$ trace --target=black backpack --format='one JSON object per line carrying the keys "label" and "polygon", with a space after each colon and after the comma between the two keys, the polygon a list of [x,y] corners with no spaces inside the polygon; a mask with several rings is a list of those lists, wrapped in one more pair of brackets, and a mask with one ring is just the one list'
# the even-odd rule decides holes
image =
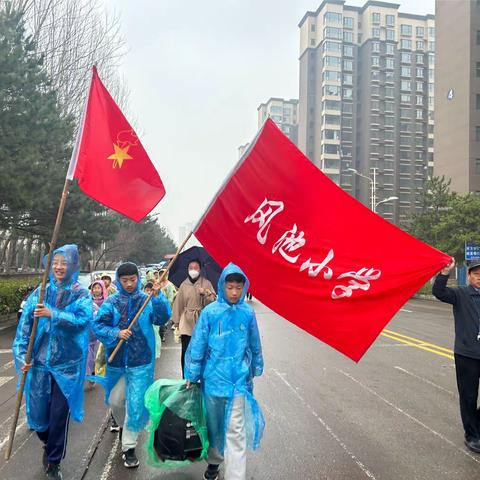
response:
{"label": "black backpack", "polygon": [[189,460],[193,461],[199,458],[202,453],[202,444],[198,433],[190,422],[174,414],[169,408],[166,408],[163,414],[158,427],[154,435],[154,449],[159,458],[163,461],[168,460],[180,461]]}

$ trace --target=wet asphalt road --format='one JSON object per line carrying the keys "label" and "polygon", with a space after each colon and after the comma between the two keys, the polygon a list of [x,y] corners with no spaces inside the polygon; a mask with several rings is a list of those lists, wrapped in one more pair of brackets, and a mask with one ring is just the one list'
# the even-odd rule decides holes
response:
{"label": "wet asphalt road", "polygon": [[[262,449],[248,457],[248,479],[330,479],[340,480],[373,479],[472,480],[480,477],[480,456],[465,450],[460,421],[452,355],[453,327],[450,308],[437,302],[425,300],[411,300],[395,317],[358,365],[279,317],[261,304],[254,302],[262,337],[265,361],[265,375],[256,381],[256,395],[263,408],[267,424]],[[168,471],[153,469],[142,463],[137,470],[127,471],[121,462],[117,434],[109,433],[101,386],[86,393],[86,418],[83,424],[71,423],[67,457],[61,466],[66,480],[160,479],[185,480],[201,479],[205,464],[196,464],[182,470]],[[35,435],[25,427],[25,412],[22,408],[12,459],[6,464],[3,455],[15,398],[15,383],[10,347],[14,331],[11,327],[0,332],[0,479],[32,480],[44,478],[41,466],[41,446]],[[170,333],[157,366],[157,377],[177,378],[180,373],[180,351]],[[142,460],[145,456],[141,444],[137,451]]]}

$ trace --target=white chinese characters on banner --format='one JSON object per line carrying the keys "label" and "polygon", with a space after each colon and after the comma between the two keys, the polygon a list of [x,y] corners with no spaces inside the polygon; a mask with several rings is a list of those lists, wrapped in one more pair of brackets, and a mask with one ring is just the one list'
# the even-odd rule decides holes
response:
{"label": "white chinese characters on banner", "polygon": [[270,223],[275,216],[279,213],[284,210],[284,203],[280,201],[269,201],[265,198],[263,202],[253,214],[245,218],[244,223],[250,222],[254,224],[259,222],[259,230],[257,234],[257,239],[263,246],[266,242],[268,232],[270,228]]}
{"label": "white chinese characters on banner", "polygon": [[[377,280],[381,277],[381,271],[377,269],[364,267],[355,272],[354,271],[343,273],[337,276],[335,280],[343,280],[348,279],[347,285],[336,285],[331,292],[331,299],[350,298],[355,290],[367,291],[370,287],[370,281]],[[280,201],[273,201],[265,199],[253,214],[246,217],[244,223],[260,224],[257,234],[257,239],[260,244],[265,245],[272,221],[274,217],[284,210],[284,202]],[[305,246],[306,242],[304,231],[298,231],[298,227],[295,223],[292,228],[283,234],[274,244],[272,248],[272,255],[278,251],[285,260],[292,264],[296,264],[301,254],[294,255],[289,255]],[[334,274],[333,270],[328,264],[334,257],[334,250],[331,248],[322,262],[313,262],[311,258],[303,262],[299,269],[300,272],[307,270],[307,276],[314,278],[323,273],[323,280],[331,280]]]}

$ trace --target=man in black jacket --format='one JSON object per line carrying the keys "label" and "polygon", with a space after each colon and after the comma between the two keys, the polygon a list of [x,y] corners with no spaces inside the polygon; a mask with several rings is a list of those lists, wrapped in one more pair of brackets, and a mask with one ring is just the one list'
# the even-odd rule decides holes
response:
{"label": "man in black jacket", "polygon": [[436,298],[446,303],[452,304],[455,324],[455,341],[454,350],[457,384],[459,395],[461,416],[465,434],[465,446],[475,452],[480,454],[480,412],[477,408],[477,402],[480,374],[480,261],[474,262],[467,267],[469,285],[465,287],[453,288],[446,287],[450,272],[454,269],[455,263],[453,259],[448,266],[441,270],[435,281],[432,291]]}

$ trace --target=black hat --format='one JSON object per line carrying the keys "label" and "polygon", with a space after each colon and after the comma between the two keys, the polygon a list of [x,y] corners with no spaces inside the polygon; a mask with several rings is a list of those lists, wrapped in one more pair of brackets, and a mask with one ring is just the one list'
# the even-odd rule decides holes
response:
{"label": "black hat", "polygon": [[480,260],[475,260],[468,264],[467,267],[467,272],[470,273],[470,271],[476,268],[480,268]]}

